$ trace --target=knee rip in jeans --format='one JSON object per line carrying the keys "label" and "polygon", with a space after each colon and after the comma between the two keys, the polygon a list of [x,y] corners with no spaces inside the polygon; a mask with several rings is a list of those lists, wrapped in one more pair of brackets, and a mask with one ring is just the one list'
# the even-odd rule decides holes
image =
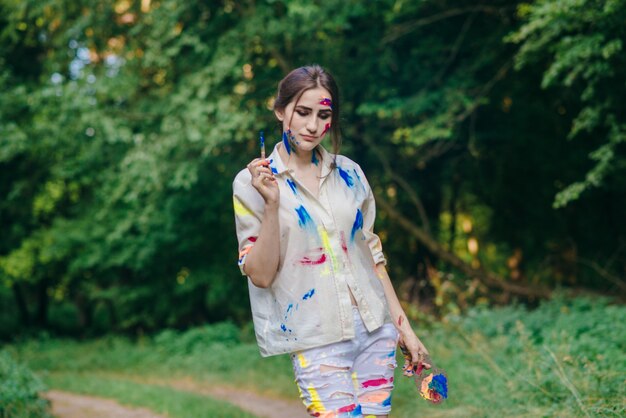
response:
{"label": "knee rip in jeans", "polygon": [[349,369],[349,367],[344,367],[332,365],[324,364],[320,364],[319,368],[320,372],[320,374],[324,375],[347,372]]}

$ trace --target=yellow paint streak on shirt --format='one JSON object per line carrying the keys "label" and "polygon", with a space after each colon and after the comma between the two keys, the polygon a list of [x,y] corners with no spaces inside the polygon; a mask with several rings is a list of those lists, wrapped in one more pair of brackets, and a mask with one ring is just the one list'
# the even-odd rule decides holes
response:
{"label": "yellow paint streak on shirt", "polygon": [[307,408],[308,411],[317,412],[324,412],[325,408],[317,392],[313,387],[309,387],[308,390],[311,396],[311,403]]}
{"label": "yellow paint streak on shirt", "polygon": [[358,391],[359,387],[357,376],[357,373],[355,372],[353,372],[351,376],[352,378],[353,385],[355,392]]}
{"label": "yellow paint streak on shirt", "polygon": [[239,216],[248,216],[253,215],[251,211],[242,204],[237,197],[233,196],[233,203],[235,214]]}
{"label": "yellow paint streak on shirt", "polygon": [[326,252],[327,252],[331,259],[334,271],[337,272],[339,271],[337,261],[331,246],[327,231],[321,226],[318,226],[318,232],[320,237],[322,241],[322,244]]}

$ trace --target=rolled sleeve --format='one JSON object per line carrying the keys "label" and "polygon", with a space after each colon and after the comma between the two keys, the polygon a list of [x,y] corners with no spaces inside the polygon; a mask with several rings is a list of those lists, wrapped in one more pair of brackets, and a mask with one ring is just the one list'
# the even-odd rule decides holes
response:
{"label": "rolled sleeve", "polygon": [[382,264],[387,265],[387,261],[384,255],[380,238],[377,234],[374,233],[374,226],[376,215],[376,206],[373,192],[360,166],[358,168],[366,190],[367,196],[363,203],[362,209],[363,217],[363,230],[375,264],[384,263]]}
{"label": "rolled sleeve", "polygon": [[236,177],[233,183],[233,204],[235,216],[235,221],[239,252],[238,261],[239,268],[242,275],[247,276],[244,270],[247,255],[254,245],[257,239],[261,226],[261,222],[263,210],[263,199],[252,185],[249,171],[246,169],[240,172]]}

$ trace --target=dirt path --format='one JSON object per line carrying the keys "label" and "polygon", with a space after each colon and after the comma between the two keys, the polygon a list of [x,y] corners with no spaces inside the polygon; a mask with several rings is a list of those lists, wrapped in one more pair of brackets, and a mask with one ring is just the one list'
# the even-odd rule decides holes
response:
{"label": "dirt path", "polygon": [[206,384],[202,384],[189,378],[184,379],[166,380],[151,380],[145,383],[149,383],[172,388],[179,390],[207,396],[228,402],[238,407],[243,410],[263,418],[307,418],[309,417],[302,403],[297,400],[292,401],[260,395],[254,392],[232,387],[220,386]]}
{"label": "dirt path", "polygon": [[[233,387],[198,382],[189,378],[173,379],[156,379],[152,378],[124,376],[123,378],[140,383],[157,385],[209,397],[233,404],[243,410],[262,418],[307,418],[308,416],[301,402],[297,400],[292,401],[260,395],[254,392]],[[56,390],[50,390],[44,396],[52,402],[52,413],[57,418],[165,418],[144,408],[136,408],[123,406],[113,400],[91,396],[80,395]]]}
{"label": "dirt path", "polygon": [[120,418],[165,418],[164,416],[156,414],[148,409],[123,406],[113,400],[91,396],[80,395],[72,393],[55,390],[50,390],[43,395],[52,402],[52,413],[55,417],[64,418],[109,418],[113,417]]}

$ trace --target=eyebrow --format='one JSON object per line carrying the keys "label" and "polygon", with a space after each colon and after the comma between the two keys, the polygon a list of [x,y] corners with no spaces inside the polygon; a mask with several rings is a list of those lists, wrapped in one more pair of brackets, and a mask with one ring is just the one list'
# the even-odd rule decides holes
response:
{"label": "eyebrow", "polygon": [[[301,108],[305,110],[307,110],[311,111],[312,109],[306,106],[302,105],[298,105],[297,104],[296,109]],[[332,109],[324,108],[326,109],[320,109],[320,112],[331,112],[332,114]]]}

